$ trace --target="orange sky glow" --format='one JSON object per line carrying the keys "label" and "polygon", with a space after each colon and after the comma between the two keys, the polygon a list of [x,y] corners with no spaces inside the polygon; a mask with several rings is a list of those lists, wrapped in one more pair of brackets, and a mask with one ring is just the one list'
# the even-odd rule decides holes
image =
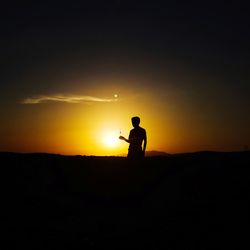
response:
{"label": "orange sky glow", "polygon": [[[3,124],[0,147],[0,151],[35,152],[46,152],[70,155],[126,155],[128,144],[118,139],[120,133],[127,138],[132,127],[130,120],[132,116],[141,116],[141,126],[146,129],[148,138],[147,150],[164,151],[170,153],[205,150],[235,150],[243,148],[241,137],[231,134],[230,128],[222,130],[219,125],[220,121],[218,116],[209,121],[203,113],[195,112],[193,106],[188,103],[188,93],[183,93],[176,89],[168,89],[164,93],[147,85],[142,89],[143,82],[138,85],[131,80],[129,84],[116,84],[107,81],[102,87],[90,87],[84,90],[72,91],[70,95],[60,95],[63,100],[58,101],[54,95],[47,96],[45,101],[40,103],[26,104],[22,100],[14,104],[15,114]],[[85,95],[80,94],[86,92],[89,99],[85,100]],[[75,100],[73,96],[77,96],[77,101],[68,101]],[[40,99],[34,96],[32,100]]]}

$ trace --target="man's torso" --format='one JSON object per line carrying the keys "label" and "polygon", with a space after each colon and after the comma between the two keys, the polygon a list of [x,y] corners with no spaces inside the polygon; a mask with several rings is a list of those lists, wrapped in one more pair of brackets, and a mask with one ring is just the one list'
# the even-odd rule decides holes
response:
{"label": "man's torso", "polygon": [[135,128],[130,131],[129,140],[131,140],[129,148],[129,150],[133,150],[138,151],[136,150],[141,150],[142,143],[146,136],[146,132],[145,129],[144,129],[140,127],[136,128]]}

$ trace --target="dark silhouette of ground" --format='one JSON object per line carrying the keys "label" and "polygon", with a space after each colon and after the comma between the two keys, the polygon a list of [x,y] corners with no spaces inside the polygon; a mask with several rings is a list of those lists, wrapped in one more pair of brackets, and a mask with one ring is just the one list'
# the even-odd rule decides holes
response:
{"label": "dark silhouette of ground", "polygon": [[89,157],[42,154],[28,154],[0,153],[2,184],[2,226],[5,232],[3,236],[8,245],[8,249],[12,248],[49,249],[180,249],[224,249],[230,246],[239,249],[249,247],[248,232],[249,205],[250,161],[250,152],[231,153],[199,152],[200,153],[174,155],[166,157],[147,157],[140,163],[134,163],[123,157]]}

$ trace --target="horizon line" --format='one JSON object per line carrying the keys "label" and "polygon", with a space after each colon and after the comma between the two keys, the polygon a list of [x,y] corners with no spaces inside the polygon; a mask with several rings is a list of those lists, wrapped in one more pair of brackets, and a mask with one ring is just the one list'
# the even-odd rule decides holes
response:
{"label": "horizon line", "polygon": [[[107,155],[103,155],[83,154],[69,154],[55,153],[38,151],[36,152],[26,152],[4,151],[0,151],[0,154],[27,154],[25,155],[38,154],[54,155],[67,156],[72,156],[91,157],[122,157],[126,158],[126,156],[127,154]],[[153,150],[151,151],[146,151],[149,153],[156,153],[156,154],[156,155],[149,156],[151,155],[145,155],[145,157],[163,156],[172,156],[186,154],[209,153],[247,153],[245,152],[250,153],[250,150],[246,150],[230,151],[222,151],[210,150],[190,151],[185,152],[169,153],[161,151],[157,151]],[[158,156],[157,153],[158,153],[159,153]]]}

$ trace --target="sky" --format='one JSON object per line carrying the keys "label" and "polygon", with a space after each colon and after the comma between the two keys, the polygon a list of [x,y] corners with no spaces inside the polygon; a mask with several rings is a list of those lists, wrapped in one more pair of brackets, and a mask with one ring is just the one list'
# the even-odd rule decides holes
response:
{"label": "sky", "polygon": [[119,134],[127,137],[131,128],[131,117],[138,115],[141,119],[141,126],[147,130],[148,144],[147,149],[174,153],[207,150],[232,151],[246,149],[250,142],[250,78],[249,69],[250,45],[249,16],[247,5],[240,1],[113,1],[92,1],[10,1],[1,6],[0,25],[0,61],[1,65],[0,84],[0,151],[29,152],[44,152],[76,155],[122,155],[127,153],[128,143],[118,140]]}

